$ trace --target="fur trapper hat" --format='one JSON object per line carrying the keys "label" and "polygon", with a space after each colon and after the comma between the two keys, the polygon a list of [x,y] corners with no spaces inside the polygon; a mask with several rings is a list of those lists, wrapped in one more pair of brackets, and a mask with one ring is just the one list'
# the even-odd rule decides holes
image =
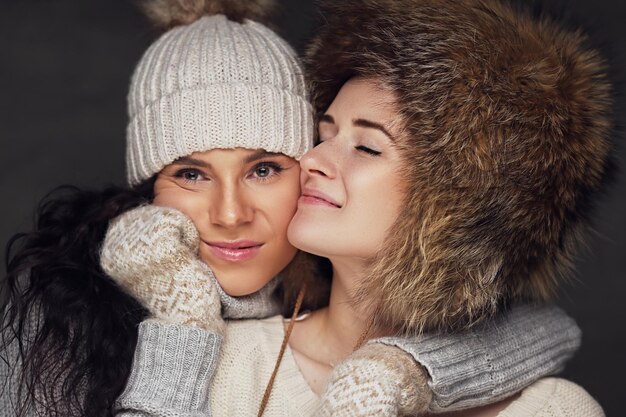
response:
{"label": "fur trapper hat", "polygon": [[466,328],[495,313],[512,300],[547,300],[571,265],[592,204],[611,172],[611,89],[604,62],[596,51],[587,47],[585,37],[498,0],[351,0],[322,4],[323,24],[307,50],[305,66],[310,77],[315,111],[322,115],[348,78],[359,76],[378,80],[395,93],[405,130],[398,144],[404,161],[400,169],[409,184],[405,206],[356,296],[357,302],[376,300],[376,324],[417,332]]}

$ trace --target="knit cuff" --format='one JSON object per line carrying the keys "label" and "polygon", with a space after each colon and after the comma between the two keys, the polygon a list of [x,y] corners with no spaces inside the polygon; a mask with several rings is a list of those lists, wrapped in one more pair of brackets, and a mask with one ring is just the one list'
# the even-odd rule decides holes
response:
{"label": "knit cuff", "polygon": [[145,414],[156,417],[203,417],[210,416],[209,399],[209,389],[219,356],[223,336],[193,327],[166,323],[151,319],[140,323],[137,345],[134,356],[132,369],[125,390],[117,401],[115,409],[137,415]]}
{"label": "knit cuff", "polygon": [[571,358],[580,345],[581,333],[576,323],[561,310],[553,306],[534,306],[525,305],[515,307],[505,314],[469,331],[443,335],[430,334],[412,338],[382,338],[375,341],[398,347],[410,354],[427,369],[430,375],[429,385],[433,392],[433,398],[429,411],[435,413],[464,409],[490,404],[512,395],[540,378],[560,371],[567,360]]}

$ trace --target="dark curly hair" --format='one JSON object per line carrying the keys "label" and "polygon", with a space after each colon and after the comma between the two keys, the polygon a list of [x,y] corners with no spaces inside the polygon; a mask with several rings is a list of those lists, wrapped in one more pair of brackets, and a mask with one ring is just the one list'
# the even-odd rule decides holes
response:
{"label": "dark curly hair", "polygon": [[[0,330],[0,367],[0,398],[10,398],[15,390],[18,398],[13,411],[17,417],[26,416],[34,407],[48,416],[83,416],[106,417],[113,416],[113,406],[117,397],[122,393],[129,375],[137,342],[138,324],[149,315],[137,300],[123,291],[99,266],[99,252],[110,220],[135,207],[152,201],[155,177],[132,188],[110,187],[101,191],[85,191],[72,186],[58,187],[44,198],[36,211],[35,231],[20,233],[9,240],[6,250],[6,275],[1,284],[3,321]],[[313,310],[328,304],[331,274],[325,259],[301,252],[283,272],[283,281],[274,294],[282,303],[284,316],[290,316],[302,283],[308,283],[303,308]]]}
{"label": "dark curly hair", "polygon": [[1,331],[0,356],[9,372],[6,381],[0,381],[0,396],[8,398],[9,380],[18,382],[14,414],[24,416],[33,406],[51,416],[113,416],[112,406],[124,387],[129,374],[137,339],[138,324],[147,316],[147,311],[133,298],[124,292],[100,269],[99,250],[110,220],[128,210],[152,200],[154,178],[132,188],[110,187],[100,191],[86,191],[70,186],[58,187],[44,198],[37,209],[35,231],[13,235],[6,247],[6,275],[1,284],[3,321]]}

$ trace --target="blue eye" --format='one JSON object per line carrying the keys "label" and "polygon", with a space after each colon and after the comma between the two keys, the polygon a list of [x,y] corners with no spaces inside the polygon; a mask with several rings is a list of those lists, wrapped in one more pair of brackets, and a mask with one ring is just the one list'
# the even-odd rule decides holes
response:
{"label": "blue eye", "polygon": [[202,173],[199,171],[195,169],[189,168],[185,168],[180,170],[175,173],[175,177],[183,179],[186,182],[196,182],[202,179],[203,179]]}
{"label": "blue eye", "polygon": [[372,149],[362,145],[360,145],[355,147],[357,150],[368,154],[373,156],[377,156],[381,155],[381,152]]}
{"label": "blue eye", "polygon": [[261,181],[265,181],[270,179],[280,174],[284,169],[280,164],[273,162],[261,162],[254,167],[251,173],[253,177]]}
{"label": "blue eye", "polygon": [[259,166],[255,171],[256,175],[261,178],[268,177],[272,172],[271,168],[267,166]]}

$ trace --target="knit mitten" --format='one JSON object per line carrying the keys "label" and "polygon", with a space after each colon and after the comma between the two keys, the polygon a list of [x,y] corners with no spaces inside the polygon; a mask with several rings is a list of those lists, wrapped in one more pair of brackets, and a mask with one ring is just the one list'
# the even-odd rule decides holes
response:
{"label": "knit mitten", "polygon": [[398,348],[377,343],[370,342],[359,349],[335,367],[331,373],[324,392],[318,417],[336,416],[349,417],[400,416],[414,416],[424,414],[428,408],[433,394],[428,385],[428,373],[410,355]]}
{"label": "knit mitten", "polygon": [[224,324],[220,314],[221,306],[214,276],[209,267],[198,258],[199,235],[192,221],[184,214],[174,209],[149,205],[145,205],[126,212],[113,220],[109,227],[102,247],[100,260],[103,270],[117,282],[123,289],[136,298],[148,309],[155,318],[171,323],[195,326],[208,331],[222,332]]}

